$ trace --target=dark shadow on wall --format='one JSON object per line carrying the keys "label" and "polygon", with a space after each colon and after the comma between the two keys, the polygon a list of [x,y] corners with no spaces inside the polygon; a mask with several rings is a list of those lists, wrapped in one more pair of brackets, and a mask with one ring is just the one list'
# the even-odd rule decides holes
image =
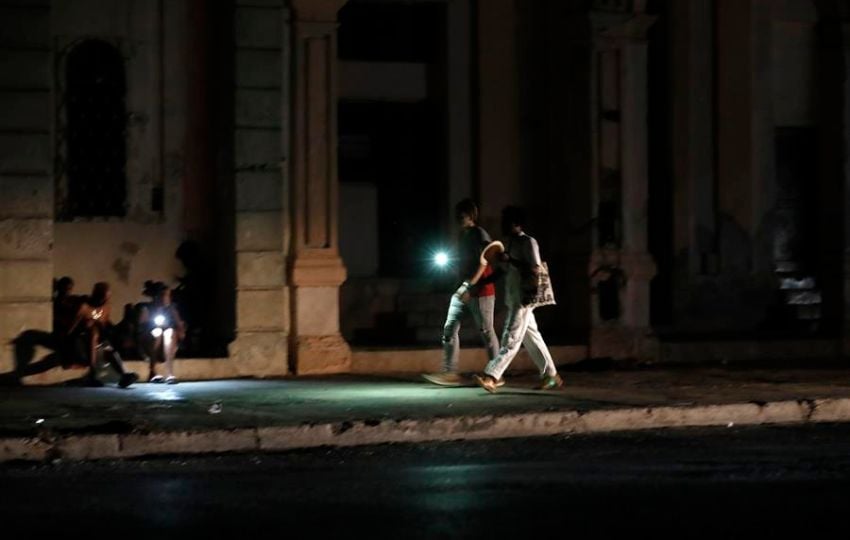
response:
{"label": "dark shadow on wall", "polygon": [[[0,386],[20,386],[22,378],[42,373],[59,366],[60,362],[56,349],[56,339],[52,333],[40,330],[26,330],[20,334],[11,342],[14,348],[14,356],[15,364],[12,372],[0,374]],[[52,352],[35,361],[36,353],[39,347],[46,348]]]}

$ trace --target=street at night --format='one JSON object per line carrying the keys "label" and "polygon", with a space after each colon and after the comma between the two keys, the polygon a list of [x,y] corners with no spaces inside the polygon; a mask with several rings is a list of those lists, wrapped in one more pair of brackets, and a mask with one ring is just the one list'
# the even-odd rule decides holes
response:
{"label": "street at night", "polygon": [[26,534],[62,534],[70,524],[91,536],[143,536],[156,532],[158,537],[276,537],[301,531],[297,536],[409,538],[474,537],[543,534],[560,538],[612,537],[622,534],[645,536],[651,533],[681,537],[770,538],[786,533],[846,535],[850,527],[845,515],[850,498],[850,425],[823,425],[814,427],[727,428],[657,431],[623,434],[412,445],[386,445],[348,449],[325,448],[271,455],[253,455],[37,465],[8,465],[0,470],[0,515],[5,528]]}
{"label": "street at night", "polygon": [[567,538],[572,539],[850,537],[850,0],[0,0],[0,537],[221,538]]}

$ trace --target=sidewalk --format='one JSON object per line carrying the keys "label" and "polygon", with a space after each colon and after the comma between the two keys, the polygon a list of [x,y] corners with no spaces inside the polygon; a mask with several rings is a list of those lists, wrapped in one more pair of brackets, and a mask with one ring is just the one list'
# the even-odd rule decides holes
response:
{"label": "sidewalk", "polygon": [[344,376],[266,381],[245,380],[184,383],[174,386],[139,384],[124,391],[116,388],[32,387],[0,388],[0,461],[62,459],[70,460],[247,451],[270,451],[321,446],[515,437],[671,427],[850,421],[850,369],[738,370],[700,368],[563,373],[567,386],[556,392],[532,391],[533,377],[512,378],[496,396],[477,388],[439,388],[408,374],[395,377]]}

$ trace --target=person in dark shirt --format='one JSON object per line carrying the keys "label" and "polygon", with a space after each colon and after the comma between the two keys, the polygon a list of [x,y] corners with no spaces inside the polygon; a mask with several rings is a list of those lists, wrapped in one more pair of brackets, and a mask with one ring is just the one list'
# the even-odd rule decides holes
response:
{"label": "person in dark shirt", "polygon": [[491,241],[489,234],[477,224],[479,212],[478,206],[470,199],[465,199],[456,205],[455,212],[460,228],[457,257],[457,265],[459,277],[462,283],[451,299],[442,335],[443,355],[442,372],[422,375],[428,382],[443,386],[460,386],[463,381],[458,371],[459,343],[459,331],[462,320],[467,313],[471,314],[487,350],[488,359],[492,360],[498,353],[499,348],[493,325],[493,320],[495,305],[495,286],[491,283],[475,286],[468,284],[479,269],[481,252]]}

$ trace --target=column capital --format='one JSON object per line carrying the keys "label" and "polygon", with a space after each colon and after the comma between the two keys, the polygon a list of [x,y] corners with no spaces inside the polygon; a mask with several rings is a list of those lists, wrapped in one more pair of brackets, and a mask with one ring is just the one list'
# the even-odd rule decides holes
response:
{"label": "column capital", "polygon": [[338,12],[348,0],[289,0],[294,13],[294,22],[320,22],[331,23],[336,22]]}

